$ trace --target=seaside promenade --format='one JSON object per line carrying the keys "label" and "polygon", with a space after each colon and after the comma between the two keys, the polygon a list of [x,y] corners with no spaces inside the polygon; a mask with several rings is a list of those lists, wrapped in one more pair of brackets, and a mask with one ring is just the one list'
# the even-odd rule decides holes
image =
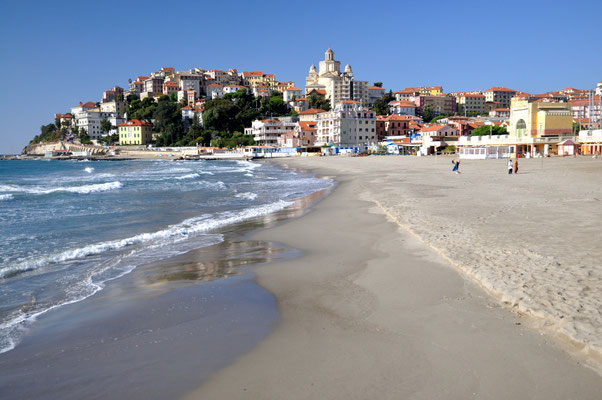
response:
{"label": "seaside promenade", "polygon": [[339,399],[467,399],[598,399],[602,389],[599,372],[602,325],[600,291],[602,276],[599,261],[602,256],[598,241],[601,234],[602,162],[588,157],[520,160],[519,175],[507,175],[505,160],[463,161],[458,175],[451,173],[451,157],[340,157],[299,158],[270,161],[289,167],[312,170],[320,175],[336,177],[339,186],[307,215],[255,235],[258,240],[275,240],[304,251],[303,257],[259,268],[256,280],[276,296],[282,318],[274,331],[252,351],[218,373],[186,398]]}

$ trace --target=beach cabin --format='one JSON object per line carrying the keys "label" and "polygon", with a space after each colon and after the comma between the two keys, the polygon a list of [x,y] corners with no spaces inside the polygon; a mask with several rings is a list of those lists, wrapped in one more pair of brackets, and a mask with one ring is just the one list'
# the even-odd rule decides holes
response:
{"label": "beach cabin", "polygon": [[580,147],[581,145],[569,139],[567,139],[557,144],[558,151],[558,155],[561,156],[570,156],[574,155],[579,154]]}

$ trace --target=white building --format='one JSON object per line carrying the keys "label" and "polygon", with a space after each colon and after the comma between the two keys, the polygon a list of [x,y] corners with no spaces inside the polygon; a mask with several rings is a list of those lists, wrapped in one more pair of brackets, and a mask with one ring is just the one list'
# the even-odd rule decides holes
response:
{"label": "white building", "polygon": [[195,108],[189,106],[181,108],[182,118],[184,121],[188,120],[191,124],[196,118],[196,122],[201,125],[203,124],[203,109],[201,108]]}
{"label": "white building", "polygon": [[199,74],[180,71],[177,76],[178,76],[178,80],[179,86],[182,90],[194,90],[196,94],[201,92],[201,83],[203,79],[203,75]]}
{"label": "white building", "polygon": [[124,115],[125,111],[125,102],[122,100],[112,100],[114,101],[105,102],[100,104],[100,111],[104,113],[112,113],[121,118]]}
{"label": "white building", "polygon": [[302,97],[302,93],[301,89],[299,89],[293,86],[294,87],[289,87],[284,90],[283,93],[283,98],[284,102],[289,102],[296,98],[300,98]]}
{"label": "white building", "polygon": [[[98,138],[105,135],[111,135],[117,133],[116,127],[125,121],[125,119],[116,116],[115,113],[108,113],[99,111],[99,108],[91,111],[82,111],[76,114],[75,117],[76,125],[79,130],[83,129],[90,138]],[[113,129],[107,133],[101,132],[100,127],[100,123],[102,119],[107,119],[113,127]]]}
{"label": "white building", "polygon": [[369,106],[372,106],[376,100],[381,98],[383,97],[385,93],[385,89],[381,87],[375,86],[372,86],[368,87],[368,102]]}
{"label": "white building", "polygon": [[222,85],[216,84],[210,84],[209,86],[208,84],[206,91],[207,91],[206,96],[208,99],[212,99],[221,98],[224,94]]}
{"label": "white building", "polygon": [[369,104],[369,93],[368,89],[369,85],[367,81],[356,81],[350,65],[346,65],[343,73],[340,72],[340,62],[334,59],[334,52],[329,48],[325,54],[325,59],[319,63],[319,72],[313,64],[309,71],[309,75],[306,79],[305,92],[306,94],[313,90],[326,90],[326,99],[330,100],[332,107],[344,100],[354,100],[363,103]]}
{"label": "white building", "polygon": [[389,103],[389,109],[391,114],[398,115],[415,115],[416,107],[414,103],[407,101],[393,101]]}
{"label": "white building", "polygon": [[278,140],[282,134],[289,132],[294,131],[297,124],[292,118],[281,118],[282,120],[273,119],[257,120],[253,121],[251,128],[245,128],[245,134],[252,135],[256,144],[266,146],[277,146]]}
{"label": "white building", "polygon": [[240,90],[244,90],[247,91],[247,88],[243,86],[237,85],[228,85],[223,87],[222,92],[224,95],[230,93],[235,93]]}
{"label": "white building", "polygon": [[343,147],[365,145],[371,144],[377,142],[376,125],[376,120],[374,111],[364,108],[358,101],[346,100],[337,104],[333,111],[322,113],[316,115],[317,129],[315,142],[315,146],[332,145]]}

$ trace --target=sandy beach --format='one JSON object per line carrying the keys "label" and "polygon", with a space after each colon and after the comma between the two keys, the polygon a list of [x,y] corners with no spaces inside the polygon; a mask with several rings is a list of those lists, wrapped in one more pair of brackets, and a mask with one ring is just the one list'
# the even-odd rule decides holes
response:
{"label": "sandy beach", "polygon": [[299,158],[273,161],[289,167],[311,170],[320,175],[336,177],[338,187],[306,216],[255,235],[256,240],[277,241],[304,251],[304,256],[258,268],[256,282],[275,295],[281,317],[274,331],[253,350],[219,372],[185,398],[338,399],[380,398],[445,399],[598,399],[602,389],[599,372],[602,334],[601,257],[602,185],[602,161],[585,158],[569,158],[520,160],[519,175],[506,175],[506,160],[462,161],[459,175],[452,174],[450,158],[374,157]]}

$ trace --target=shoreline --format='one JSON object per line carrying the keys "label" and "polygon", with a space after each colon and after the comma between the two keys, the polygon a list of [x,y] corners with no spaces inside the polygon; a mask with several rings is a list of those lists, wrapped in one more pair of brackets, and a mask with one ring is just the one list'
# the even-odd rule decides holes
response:
{"label": "shoreline", "polygon": [[[588,360],[581,354],[570,354],[554,339],[533,328],[535,324],[499,303],[475,283],[410,234],[403,231],[368,197],[367,183],[352,175],[361,170],[344,161],[329,165],[315,161],[286,159],[272,162],[312,171],[320,176],[335,176],[339,186],[304,217],[253,236],[262,240],[274,239],[305,252],[301,258],[261,267],[257,270],[257,282],[275,295],[282,317],[275,330],[254,349],[184,398],[397,398],[401,397],[432,398],[562,398],[566,397],[595,398],[602,389],[602,383],[595,371],[584,366]],[[390,179],[389,171],[378,170]],[[447,172],[447,162],[440,165]]]}
{"label": "shoreline", "polygon": [[135,399],[156,396],[172,398],[196,387],[199,380],[227,365],[239,356],[247,352],[270,331],[279,318],[273,296],[255,283],[254,272],[257,266],[297,256],[297,250],[276,243],[253,240],[251,234],[304,214],[310,206],[328,193],[328,188],[300,198],[283,210],[222,227],[212,233],[224,234],[223,242],[139,266],[117,279],[108,281],[103,289],[87,298],[43,314],[29,327],[30,331],[13,350],[0,354],[0,392],[16,397],[75,398],[117,395]]}

